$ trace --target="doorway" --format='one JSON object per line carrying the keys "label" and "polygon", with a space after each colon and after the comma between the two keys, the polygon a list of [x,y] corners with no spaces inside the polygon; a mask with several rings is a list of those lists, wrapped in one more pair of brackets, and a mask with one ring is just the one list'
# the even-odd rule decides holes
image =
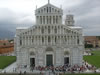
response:
{"label": "doorway", "polygon": [[64,57],[64,64],[69,64],[69,57]]}
{"label": "doorway", "polygon": [[46,66],[53,66],[53,55],[52,54],[48,54],[47,56],[46,54]]}
{"label": "doorway", "polygon": [[35,58],[30,58],[30,67],[35,67]]}

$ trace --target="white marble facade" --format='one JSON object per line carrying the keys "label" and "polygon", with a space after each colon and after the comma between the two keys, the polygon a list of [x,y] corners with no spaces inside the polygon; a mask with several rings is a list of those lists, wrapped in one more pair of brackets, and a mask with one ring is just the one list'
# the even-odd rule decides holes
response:
{"label": "white marble facade", "polygon": [[62,9],[57,7],[53,5],[48,2],[49,3],[41,7],[36,9],[35,12],[36,20],[36,24],[31,27],[19,27],[16,29],[15,46],[15,50],[17,58],[17,65],[20,67],[28,65],[27,66],[27,67],[36,66],[47,66],[52,65],[57,66],[66,64],[75,65],[75,64],[82,65],[83,57],[83,48],[84,50],[83,42],[82,29],[81,27],[77,27],[74,25],[75,21],[74,20],[74,16],[70,14],[69,13],[66,17],[65,24],[62,23],[63,10]]}

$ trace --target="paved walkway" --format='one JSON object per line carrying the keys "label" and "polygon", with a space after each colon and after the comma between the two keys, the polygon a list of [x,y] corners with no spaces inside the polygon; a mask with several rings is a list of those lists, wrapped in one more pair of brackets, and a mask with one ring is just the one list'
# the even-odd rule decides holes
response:
{"label": "paved walkway", "polygon": [[14,63],[10,65],[1,71],[3,72],[12,73],[17,66],[15,61]]}
{"label": "paved walkway", "polygon": [[[2,70],[2,74],[3,72],[10,73],[14,72],[15,68],[17,68],[16,62],[14,62],[14,63],[10,65],[4,69]],[[29,73],[39,73],[41,72],[37,70],[33,70],[33,72],[29,70],[23,69],[19,69],[15,72],[19,73],[20,71],[23,72],[27,71]],[[52,72],[48,71],[44,71],[41,73],[44,73],[46,75],[54,75]],[[84,72],[87,73],[93,73],[95,71],[92,70],[88,70],[88,69]],[[100,74],[100,69],[97,69],[96,72],[99,72]],[[91,65],[87,63],[90,67]]]}

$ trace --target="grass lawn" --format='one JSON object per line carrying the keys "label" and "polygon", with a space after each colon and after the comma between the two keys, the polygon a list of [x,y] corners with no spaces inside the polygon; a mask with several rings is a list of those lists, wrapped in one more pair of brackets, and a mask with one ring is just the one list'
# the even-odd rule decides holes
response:
{"label": "grass lawn", "polygon": [[90,74],[62,74],[65,75],[100,75],[100,74],[94,73]]}
{"label": "grass lawn", "polygon": [[92,51],[91,53],[95,54],[90,56],[85,56],[83,57],[84,59],[85,60],[89,63],[97,67],[98,68],[100,68],[100,50],[98,51]]}
{"label": "grass lawn", "polygon": [[14,56],[0,56],[0,69],[3,69],[15,61],[16,61],[16,57]]}

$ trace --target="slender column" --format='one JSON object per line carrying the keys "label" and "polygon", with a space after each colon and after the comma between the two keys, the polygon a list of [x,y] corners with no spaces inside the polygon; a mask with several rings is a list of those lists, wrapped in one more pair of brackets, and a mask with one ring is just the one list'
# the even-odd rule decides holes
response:
{"label": "slender column", "polygon": [[47,46],[48,44],[48,35],[47,37]]}
{"label": "slender column", "polygon": [[30,36],[30,45],[32,45],[32,36]]}
{"label": "slender column", "polygon": [[27,38],[28,46],[29,44],[29,35]]}
{"label": "slender column", "polygon": [[59,33],[58,31],[58,29],[59,31],[58,26],[55,26],[57,27],[57,35]]}
{"label": "slender column", "polygon": [[68,46],[68,36],[66,36],[66,43]]}
{"label": "slender column", "polygon": [[55,21],[54,19],[56,25],[56,16],[54,17]]}
{"label": "slender column", "polygon": [[69,36],[69,43],[71,46],[71,36]]}
{"label": "slender column", "polygon": [[41,45],[41,36],[39,36],[39,45]]}
{"label": "slender column", "polygon": [[47,24],[47,17],[45,15],[45,24]]}
{"label": "slender column", "polygon": [[36,45],[38,45],[38,36],[36,36],[35,40],[36,38]]}
{"label": "slender column", "polygon": [[28,44],[28,35],[27,37],[27,46]]}
{"label": "slender column", "polygon": [[36,36],[34,36],[34,45],[36,45]]}
{"label": "slender column", "polygon": [[72,37],[73,37],[73,45],[76,43],[74,42],[75,40],[74,41],[75,37],[74,39],[74,33]]}
{"label": "slender column", "polygon": [[55,25],[56,23],[56,15],[55,17]]}
{"label": "slender column", "polygon": [[64,28],[62,28],[63,30],[63,35],[64,33]]}
{"label": "slender column", "polygon": [[44,37],[46,37],[45,40],[46,46],[47,44],[47,36]]}
{"label": "slender column", "polygon": [[23,47],[23,36],[21,36],[22,45]]}
{"label": "slender column", "polygon": [[33,36],[31,36],[31,41],[33,46],[34,39],[33,41]]}
{"label": "slender column", "polygon": [[50,45],[52,45],[52,36],[50,36]]}
{"label": "slender column", "polygon": [[31,37],[29,35],[29,46],[31,43]]}
{"label": "slender column", "polygon": [[38,23],[36,24],[40,24],[40,16],[38,16],[38,22],[37,20]]}
{"label": "slender column", "polygon": [[35,36],[35,45],[37,45],[37,36]]}
{"label": "slender column", "polygon": [[43,24],[43,16],[41,16],[41,19],[42,23],[40,24]]}
{"label": "slender column", "polygon": [[27,36],[25,36],[25,44],[27,47]]}
{"label": "slender column", "polygon": [[48,19],[48,16],[46,16],[46,24],[48,24],[48,21],[47,23]]}
{"label": "slender column", "polygon": [[58,41],[59,43],[58,35],[57,37],[57,44],[59,44]]}
{"label": "slender column", "polygon": [[55,39],[55,35],[54,38],[54,46],[56,44]]}
{"label": "slender column", "polygon": [[76,38],[74,34],[74,46],[75,44]]}
{"label": "slender column", "polygon": [[53,45],[53,39],[51,35],[51,45]]}
{"label": "slender column", "polygon": [[53,24],[53,16],[51,16],[51,24]]}
{"label": "slender column", "polygon": [[45,36],[42,36],[44,40],[44,42],[42,43],[44,46],[45,42]]}
{"label": "slender column", "polygon": [[26,36],[24,36],[24,45],[26,45]]}
{"label": "slender column", "polygon": [[39,36],[37,36],[37,45],[39,45]]}
{"label": "slender column", "polygon": [[72,46],[74,42],[73,41],[73,34],[72,37]]}

